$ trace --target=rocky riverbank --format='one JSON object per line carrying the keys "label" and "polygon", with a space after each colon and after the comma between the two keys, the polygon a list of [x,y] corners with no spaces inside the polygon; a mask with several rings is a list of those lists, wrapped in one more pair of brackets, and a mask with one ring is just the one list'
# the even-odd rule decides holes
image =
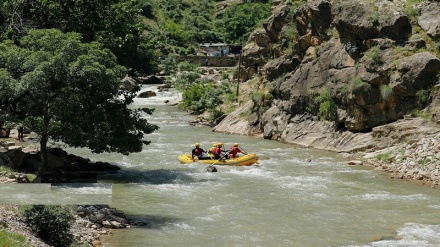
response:
{"label": "rocky riverbank", "polygon": [[[434,187],[440,184],[440,137],[440,122],[436,122],[426,119],[414,117],[410,117],[387,124],[375,127],[370,132],[354,132],[339,130],[335,124],[327,121],[319,121],[312,116],[304,114],[294,117],[288,124],[289,128],[273,139],[296,145],[341,153],[343,156],[354,158],[350,165],[371,165],[376,168],[388,172],[392,178],[410,180],[416,180],[427,185]],[[262,136],[262,132],[258,132],[249,118],[241,118],[253,107],[253,103],[249,101],[227,116],[221,123],[214,127],[214,131],[232,134]]]}
{"label": "rocky riverbank", "polygon": [[[130,227],[133,225],[142,225],[144,223],[131,220],[121,211],[111,208],[107,205],[72,205],[71,210],[75,217],[75,221],[71,228],[71,232],[75,239],[84,246],[104,247],[101,240],[101,236],[109,234],[114,230]],[[18,212],[19,205],[0,205],[0,230],[5,230],[23,235],[30,246],[39,247],[51,247],[35,235],[26,225]],[[30,183],[25,173],[13,173],[4,171],[0,173],[0,184]]]}
{"label": "rocky riverbank", "polygon": [[[75,217],[75,221],[71,228],[71,232],[75,239],[84,246],[103,247],[100,236],[110,234],[112,230],[130,227],[132,225],[142,225],[142,223],[129,220],[121,211],[111,208],[106,205],[71,205],[71,211]],[[25,142],[19,142],[13,138],[4,138],[0,141],[2,148],[0,155],[0,166],[7,168],[0,170],[0,184],[30,183],[39,164],[39,150],[38,145],[30,141],[26,137]],[[49,167],[52,172],[52,179],[56,177],[61,178],[62,182],[73,182],[79,180],[89,179],[98,173],[103,172],[115,172],[121,168],[107,163],[97,162],[93,163],[86,159],[67,153],[60,149],[52,149],[50,153],[50,158]],[[37,237],[26,225],[18,212],[19,205],[0,205],[0,230],[4,230],[24,235],[29,246],[42,247],[48,247],[50,246]]]}
{"label": "rocky riverbank", "polygon": [[402,143],[393,146],[379,151],[366,153],[363,157],[365,159],[365,163],[372,165],[376,168],[390,173],[390,177],[395,179],[416,180],[432,187],[437,187],[440,183],[440,144],[438,140],[440,140],[440,133],[429,135],[424,137],[419,140],[413,140],[412,142]]}
{"label": "rocky riverbank", "polygon": [[[104,247],[100,236],[110,234],[113,229],[131,227],[123,212],[101,205],[83,205],[81,206],[72,206],[72,210],[74,211],[75,221],[71,228],[71,232],[75,240],[83,246]],[[34,247],[51,247],[34,234],[25,223],[18,212],[19,210],[17,205],[0,205],[0,230],[4,229],[10,232],[21,234],[26,238],[26,243]]]}

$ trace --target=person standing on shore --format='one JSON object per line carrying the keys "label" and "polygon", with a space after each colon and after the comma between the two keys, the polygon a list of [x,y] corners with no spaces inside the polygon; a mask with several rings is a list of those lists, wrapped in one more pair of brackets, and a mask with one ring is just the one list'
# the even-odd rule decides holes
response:
{"label": "person standing on shore", "polygon": [[24,128],[21,124],[17,129],[18,135],[17,140],[23,142],[24,142]]}

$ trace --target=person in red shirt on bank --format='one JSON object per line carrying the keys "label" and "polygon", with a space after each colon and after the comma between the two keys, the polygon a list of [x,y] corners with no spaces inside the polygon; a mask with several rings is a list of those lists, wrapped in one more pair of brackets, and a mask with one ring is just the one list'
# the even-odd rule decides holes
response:
{"label": "person in red shirt on bank", "polygon": [[238,156],[237,154],[239,153],[248,154],[242,150],[238,143],[234,143],[233,146],[230,147],[229,154],[228,153],[230,159],[231,158],[237,158]]}

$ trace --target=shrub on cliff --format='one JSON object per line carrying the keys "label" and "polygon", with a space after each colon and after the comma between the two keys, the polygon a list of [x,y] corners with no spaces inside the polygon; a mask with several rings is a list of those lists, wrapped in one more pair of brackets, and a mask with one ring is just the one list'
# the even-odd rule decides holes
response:
{"label": "shrub on cliff", "polygon": [[70,233],[70,229],[74,221],[74,217],[70,211],[64,207],[57,205],[33,205],[31,206],[24,206],[21,208],[21,212],[27,224],[30,228],[33,231],[43,240],[47,243],[56,247],[63,247],[70,246],[73,242],[73,235]]}
{"label": "shrub on cliff", "polygon": [[336,104],[327,91],[324,91],[314,99],[314,103],[318,105],[318,111],[317,115],[321,121],[322,120],[335,121],[337,118],[337,108]]}

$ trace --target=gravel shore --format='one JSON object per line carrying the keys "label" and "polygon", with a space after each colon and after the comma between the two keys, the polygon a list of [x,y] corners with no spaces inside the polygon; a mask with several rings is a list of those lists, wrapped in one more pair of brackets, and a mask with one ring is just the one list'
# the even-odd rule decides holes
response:
{"label": "gravel shore", "polygon": [[362,157],[365,159],[364,163],[373,165],[375,168],[391,173],[390,177],[395,179],[416,180],[424,184],[434,187],[438,186],[440,183],[440,133],[432,135],[428,135],[417,141],[413,141],[412,143],[403,143],[375,152],[367,153]]}

